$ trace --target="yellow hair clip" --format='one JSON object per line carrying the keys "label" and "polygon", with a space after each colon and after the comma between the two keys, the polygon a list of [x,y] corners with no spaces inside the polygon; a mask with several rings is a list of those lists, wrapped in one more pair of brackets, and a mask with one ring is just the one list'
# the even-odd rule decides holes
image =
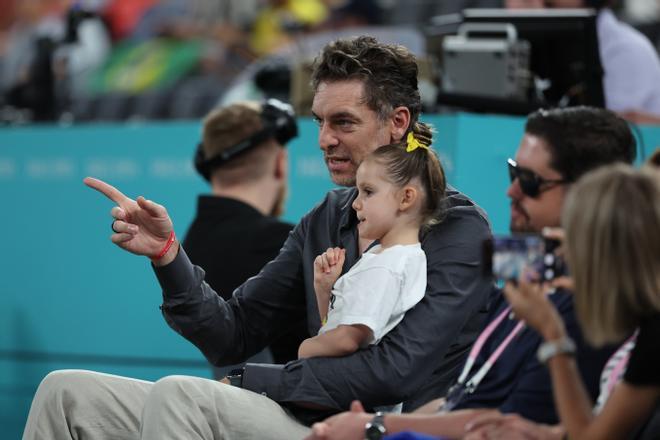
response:
{"label": "yellow hair clip", "polygon": [[417,149],[418,148],[424,148],[428,150],[428,146],[422,143],[414,136],[413,132],[409,132],[407,136],[407,143],[406,152],[411,152]]}

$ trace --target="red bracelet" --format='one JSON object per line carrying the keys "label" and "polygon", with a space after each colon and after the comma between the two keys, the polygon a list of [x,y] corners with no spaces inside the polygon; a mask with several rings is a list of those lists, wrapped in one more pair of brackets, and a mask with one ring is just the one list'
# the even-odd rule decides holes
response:
{"label": "red bracelet", "polygon": [[166,243],[163,248],[156,256],[151,258],[152,261],[156,261],[162,258],[169,250],[174,242],[176,238],[174,231],[175,230],[172,230]]}

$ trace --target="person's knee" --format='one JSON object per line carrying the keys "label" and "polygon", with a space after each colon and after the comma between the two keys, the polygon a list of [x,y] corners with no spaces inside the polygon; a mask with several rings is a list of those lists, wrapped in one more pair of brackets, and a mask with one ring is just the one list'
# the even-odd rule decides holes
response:
{"label": "person's knee", "polygon": [[211,380],[196,377],[177,375],[165,377],[155,382],[149,394],[148,401],[148,405],[165,406],[180,405],[184,402],[189,405],[195,407],[200,407],[211,405],[217,408],[223,407],[226,401],[230,400],[224,391],[232,386],[227,385]]}
{"label": "person's knee", "polygon": [[50,373],[43,379],[38,388],[37,393],[46,398],[50,398],[65,395],[74,395],[82,392],[87,393],[91,391],[95,387],[96,381],[94,377],[97,373],[81,370],[57,370]]}
{"label": "person's knee", "polygon": [[196,385],[197,378],[180,375],[173,375],[171,376],[167,376],[156,381],[149,394],[150,399],[154,399],[162,401],[174,398],[183,394],[190,394],[191,391]]}

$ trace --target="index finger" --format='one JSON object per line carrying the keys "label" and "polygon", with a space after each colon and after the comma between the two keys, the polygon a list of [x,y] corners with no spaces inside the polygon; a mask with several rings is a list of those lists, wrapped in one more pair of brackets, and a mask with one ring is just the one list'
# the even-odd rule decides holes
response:
{"label": "index finger", "polygon": [[575,288],[573,279],[571,277],[567,276],[560,276],[551,281],[552,287],[558,288],[562,288],[570,292],[574,291]]}
{"label": "index finger", "polygon": [[83,181],[85,185],[101,193],[111,200],[118,204],[125,201],[130,199],[120,191],[111,185],[101,180],[94,178],[90,177],[86,177]]}

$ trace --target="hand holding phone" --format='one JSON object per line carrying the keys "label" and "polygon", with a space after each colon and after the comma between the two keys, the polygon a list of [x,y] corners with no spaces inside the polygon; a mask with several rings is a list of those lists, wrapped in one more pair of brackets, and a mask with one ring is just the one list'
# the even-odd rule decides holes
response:
{"label": "hand holding phone", "polygon": [[491,239],[484,242],[483,249],[483,267],[485,276],[492,276],[496,279],[505,281],[518,279],[525,269],[530,269],[537,273],[540,281],[550,281],[560,276],[568,274],[563,258],[555,253],[560,244],[559,240],[553,239],[531,234],[519,234],[508,236],[495,236]]}

